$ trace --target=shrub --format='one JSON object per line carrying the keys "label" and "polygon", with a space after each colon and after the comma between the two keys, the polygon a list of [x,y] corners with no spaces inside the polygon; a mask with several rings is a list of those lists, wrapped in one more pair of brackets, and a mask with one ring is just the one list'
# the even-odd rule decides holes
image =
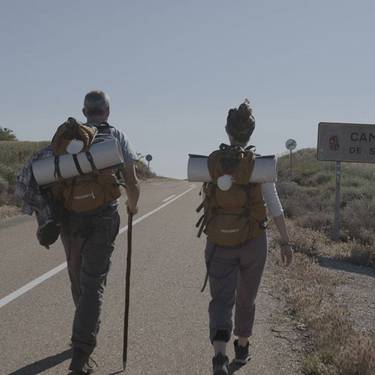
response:
{"label": "shrub", "polygon": [[149,178],[154,177],[157,175],[151,171],[146,165],[143,161],[138,160],[137,162],[136,160],[136,166],[137,176],[142,179],[146,179]]}
{"label": "shrub", "polygon": [[0,195],[7,193],[9,186],[9,185],[8,181],[4,178],[0,176]]}
{"label": "shrub", "polygon": [[322,171],[317,171],[316,173],[312,174],[307,174],[306,180],[305,184],[309,186],[310,185],[314,186],[318,185],[322,185],[333,182],[334,178],[333,174],[329,171],[324,170]]}
{"label": "shrub", "polygon": [[0,175],[0,205],[4,204],[6,202],[7,194],[9,186],[8,182],[2,177]]}
{"label": "shrub", "polygon": [[3,164],[0,164],[0,176],[6,180],[10,185],[14,185],[16,181],[16,173],[15,169],[10,167]]}
{"label": "shrub", "polygon": [[[299,226],[319,231],[323,231],[326,235],[330,235],[332,231],[334,215],[335,189],[335,165],[331,162],[317,162],[315,149],[298,150],[294,155],[294,168],[292,181],[289,175],[289,155],[282,156],[278,161],[278,190],[286,216],[293,218]],[[372,264],[374,250],[371,251],[370,246],[375,246],[375,185],[372,181],[375,177],[375,165],[343,163],[341,212],[342,216],[342,234],[341,238],[347,241],[354,241],[362,247],[360,252],[353,252],[353,261],[357,262],[361,260],[366,264]]]}
{"label": "shrub", "polygon": [[31,157],[31,155],[42,148],[47,146],[49,142],[32,142],[8,141],[0,141],[0,163],[4,165],[17,168],[21,166],[25,161]]}
{"label": "shrub", "polygon": [[295,218],[295,222],[300,226],[306,228],[310,228],[316,231],[321,231],[329,234],[332,230],[332,217],[333,215],[323,211],[319,213],[306,213]]}
{"label": "shrub", "polygon": [[16,137],[12,130],[8,128],[4,128],[0,126],[0,140],[3,141],[13,141],[18,139]]}

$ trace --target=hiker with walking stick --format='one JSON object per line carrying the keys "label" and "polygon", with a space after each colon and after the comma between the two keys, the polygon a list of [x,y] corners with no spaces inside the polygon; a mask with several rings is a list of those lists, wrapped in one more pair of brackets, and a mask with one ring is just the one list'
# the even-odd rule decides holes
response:
{"label": "hiker with walking stick", "polygon": [[107,122],[110,111],[109,97],[103,91],[92,91],[85,95],[83,113],[88,122],[83,124],[71,117],[58,128],[49,146],[41,150],[32,157],[17,177],[16,194],[23,202],[23,212],[30,214],[35,213],[38,221],[38,229],[37,236],[40,244],[48,248],[60,235],[65,250],[73,300],[75,305],[75,311],[71,338],[72,348],[72,357],[69,369],[71,375],[82,375],[92,373],[96,364],[90,356],[96,346],[99,327],[104,288],[109,270],[116,237],[119,231],[120,222],[118,198],[121,194],[120,185],[124,186],[127,194],[127,211],[130,221],[137,212],[137,205],[140,192],[134,164],[135,156],[125,135]]}
{"label": "hiker with walking stick", "polygon": [[237,337],[234,343],[235,357],[234,361],[236,365],[242,366],[249,360],[249,338],[252,334],[255,312],[255,301],[267,256],[267,240],[266,235],[267,217],[266,208],[273,218],[281,236],[281,259],[285,265],[290,265],[293,255],[281,205],[279,201],[274,183],[250,183],[250,176],[255,164],[254,146],[246,147],[256,124],[249,102],[247,100],[237,108],[229,109],[226,127],[230,145],[223,144],[208,157],[208,167],[211,181],[203,185],[204,199],[198,210],[204,208],[204,214],[196,225],[200,227],[199,236],[203,231],[207,236],[205,255],[211,296],[209,307],[209,318],[210,338],[215,354],[212,361],[214,375],[229,375],[229,359],[226,352],[226,348],[232,333],[232,310],[235,305],[234,333]]}
{"label": "hiker with walking stick", "polygon": [[[61,237],[66,253],[73,298],[76,308],[73,325],[72,339],[73,353],[70,368],[72,375],[85,374],[93,372],[90,356],[96,345],[96,338],[99,330],[101,305],[103,301],[103,292],[110,265],[115,239],[119,231],[120,221],[118,210],[118,194],[109,191],[109,194],[103,186],[104,195],[109,197],[103,200],[104,203],[93,211],[81,212],[67,211],[62,222]],[[134,165],[135,156],[127,139],[124,134],[107,123],[110,110],[109,97],[102,91],[92,91],[87,94],[84,101],[83,113],[87,119],[86,125],[105,137],[110,136],[114,137],[120,145],[124,160],[124,166],[120,171],[125,179],[125,187],[127,195],[127,210],[129,215],[137,214],[137,204],[139,196],[139,188]],[[85,196],[77,191],[77,199]],[[100,191],[96,191],[92,195],[100,196]]]}

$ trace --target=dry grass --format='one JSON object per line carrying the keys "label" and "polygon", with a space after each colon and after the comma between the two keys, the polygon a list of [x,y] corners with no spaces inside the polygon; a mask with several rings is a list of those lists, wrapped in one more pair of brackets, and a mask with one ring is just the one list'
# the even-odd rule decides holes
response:
{"label": "dry grass", "polygon": [[15,206],[5,205],[1,206],[0,207],[0,219],[4,219],[12,217],[17,215],[21,212],[19,208]]}
{"label": "dry grass", "polygon": [[[284,294],[291,308],[292,313],[298,320],[302,320],[312,334],[313,342],[313,351],[308,353],[303,364],[303,371],[305,375],[375,375],[375,337],[368,337],[365,333],[356,331],[352,323],[347,309],[336,300],[335,289],[341,284],[341,280],[338,276],[334,276],[326,269],[321,268],[314,259],[298,252],[290,269],[286,270],[280,267],[280,271],[283,275],[283,282],[279,287]],[[316,233],[310,234],[300,230],[292,234],[296,243],[304,246],[304,250],[311,254],[319,251],[320,246],[327,246],[327,240],[321,235]]]}
{"label": "dry grass", "polygon": [[375,268],[375,253],[373,245],[367,245],[353,240],[345,242],[334,242],[323,232],[304,227],[291,220],[287,220],[288,229],[295,245],[296,252],[299,252],[315,258],[321,256],[325,256],[346,261],[359,265],[363,265]]}
{"label": "dry grass", "polygon": [[[288,157],[279,158],[278,165],[279,175],[278,190],[287,217],[293,220],[295,230],[304,232],[304,237],[298,245],[301,251],[312,256],[327,255],[350,261],[356,264],[370,266],[375,268],[375,222],[373,218],[375,214],[375,186],[373,182],[375,178],[375,165],[363,165],[343,163],[342,190],[342,229],[341,242],[337,244],[329,240],[332,232],[335,191],[335,181],[334,164],[330,162],[317,162],[316,157],[316,150],[312,149],[299,150],[295,155],[293,176],[291,180],[289,173]],[[317,250],[316,241],[320,242],[322,246]]]}
{"label": "dry grass", "polygon": [[14,197],[14,191],[17,173],[27,159],[29,159],[33,153],[46,146],[49,142],[31,142],[9,141],[0,141],[0,205],[2,209],[0,213],[1,217],[12,215],[18,211],[14,208],[12,209],[8,207],[16,204]]}
{"label": "dry grass", "polygon": [[140,160],[139,159],[136,163],[136,170],[138,178],[142,179],[144,180],[149,178],[156,177],[156,174],[150,170],[144,162]]}
{"label": "dry grass", "polygon": [[305,375],[375,375],[375,337],[357,330],[352,321],[347,308],[340,303],[334,294],[341,283],[340,277],[317,264],[318,256],[324,256],[352,262],[357,264],[375,267],[375,222],[373,218],[375,214],[375,186],[372,182],[375,178],[375,165],[343,164],[342,206],[343,222],[342,242],[334,242],[329,238],[332,230],[335,185],[334,164],[318,162],[315,155],[316,150],[300,150],[295,156],[293,180],[289,178],[288,157],[279,159],[279,179],[278,188],[286,214],[292,220],[288,220],[288,228],[296,249],[295,260],[289,271],[279,268],[284,276],[284,281],[279,288],[285,295],[294,315],[306,325],[313,337],[313,348],[304,359],[303,370]]}

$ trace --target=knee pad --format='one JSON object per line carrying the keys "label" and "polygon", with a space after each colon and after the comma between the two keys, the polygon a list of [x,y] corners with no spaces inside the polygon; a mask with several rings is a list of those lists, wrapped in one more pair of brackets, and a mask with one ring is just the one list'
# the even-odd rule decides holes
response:
{"label": "knee pad", "polygon": [[217,330],[217,331],[213,338],[213,341],[219,341],[228,342],[230,339],[230,333],[226,330]]}

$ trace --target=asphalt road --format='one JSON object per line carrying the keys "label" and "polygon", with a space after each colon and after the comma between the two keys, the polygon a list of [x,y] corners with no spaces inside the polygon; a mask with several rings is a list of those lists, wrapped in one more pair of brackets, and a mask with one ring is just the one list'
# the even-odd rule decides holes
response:
{"label": "asphalt road", "polygon": [[[204,239],[197,239],[195,225],[197,217],[195,209],[199,202],[198,188],[185,181],[153,180],[143,184],[140,208],[133,234],[134,240],[131,292],[129,353],[126,373],[132,375],[183,374],[210,374],[212,354],[208,339],[207,315],[208,291],[199,293],[205,272],[203,257]],[[47,272],[64,263],[64,252],[59,241],[49,250],[39,247],[35,237],[36,226],[33,218],[23,216],[0,224],[0,375],[67,374],[70,354],[69,347],[73,309],[67,273],[65,268],[8,303],[5,298]],[[268,375],[297,374],[298,361],[290,349],[290,343],[275,336],[271,330],[281,320],[278,302],[272,295],[269,282],[272,272],[267,270],[258,299],[258,310],[253,345],[253,360],[235,374],[263,374]],[[122,343],[124,300],[124,273],[126,257],[126,234],[124,230],[117,238],[113,262],[105,294],[102,324],[97,347],[94,356],[99,365],[97,373],[105,375],[117,373],[122,367]],[[122,229],[128,220],[122,208]]]}

